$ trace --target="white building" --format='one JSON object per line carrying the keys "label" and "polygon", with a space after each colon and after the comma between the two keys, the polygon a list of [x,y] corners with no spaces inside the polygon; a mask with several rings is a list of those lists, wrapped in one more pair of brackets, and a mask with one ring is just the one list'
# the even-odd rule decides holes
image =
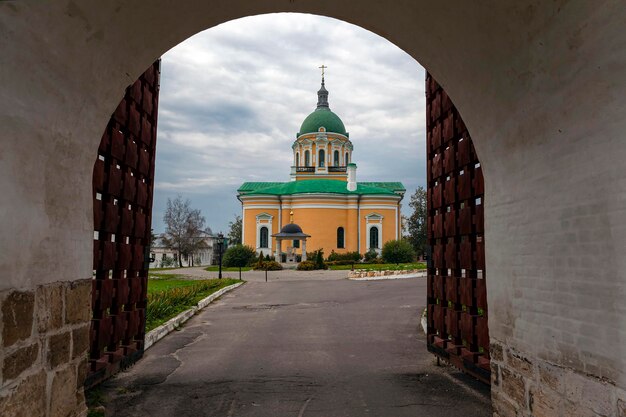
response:
{"label": "white building", "polygon": [[[193,257],[185,255],[182,256],[182,262],[183,266],[201,266],[210,265],[217,263],[218,255],[217,235],[213,234],[210,228],[201,232],[200,237],[195,237],[194,239],[204,240],[205,246],[194,254]],[[177,267],[179,264],[178,257],[179,255],[177,251],[166,247],[162,242],[161,235],[153,244],[150,251],[151,259],[155,260],[150,262],[150,268]]]}

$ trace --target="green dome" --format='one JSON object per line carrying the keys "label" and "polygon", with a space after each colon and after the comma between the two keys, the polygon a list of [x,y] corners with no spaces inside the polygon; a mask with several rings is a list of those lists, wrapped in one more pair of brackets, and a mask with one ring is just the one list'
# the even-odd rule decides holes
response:
{"label": "green dome", "polygon": [[320,127],[324,127],[326,131],[336,133],[347,136],[345,127],[341,119],[333,112],[326,108],[319,108],[306,117],[301,126],[298,136],[308,133],[314,133],[318,132]]}

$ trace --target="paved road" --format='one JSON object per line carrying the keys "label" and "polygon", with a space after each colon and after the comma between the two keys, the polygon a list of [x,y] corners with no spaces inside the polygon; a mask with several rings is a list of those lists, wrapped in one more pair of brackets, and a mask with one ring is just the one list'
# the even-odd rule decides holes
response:
{"label": "paved road", "polygon": [[[347,278],[349,271],[345,270],[327,270],[307,271],[285,270],[279,271],[267,271],[268,281],[288,281],[319,280],[335,280]],[[162,271],[153,271],[157,274],[173,274],[182,275],[190,279],[209,279],[218,277],[218,272],[209,272],[204,270],[204,267],[189,267],[185,268]],[[265,282],[265,271],[257,271],[251,270],[249,271],[242,271],[242,279],[249,282]],[[223,271],[223,277],[239,279],[239,271]]]}
{"label": "paved road", "polygon": [[175,332],[151,348],[140,362],[105,385],[104,394],[109,397],[107,416],[137,417],[184,416],[300,417],[405,416],[453,416],[474,417],[491,415],[488,388],[448,367],[436,367],[433,358],[426,350],[424,336],[419,327],[419,316],[424,306],[426,279],[417,278],[404,280],[356,282],[343,279],[295,279],[290,281],[250,282],[224,297],[188,322],[181,331]]}

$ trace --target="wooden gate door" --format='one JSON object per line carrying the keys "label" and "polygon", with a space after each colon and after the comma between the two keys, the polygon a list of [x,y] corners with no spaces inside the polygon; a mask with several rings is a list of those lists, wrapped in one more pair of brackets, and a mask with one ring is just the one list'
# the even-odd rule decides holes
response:
{"label": "wooden gate door", "polygon": [[93,257],[94,274],[92,296],[93,315],[90,338],[90,367],[85,386],[92,386],[139,359],[143,354],[145,330],[145,316],[149,249],[150,245],[158,100],[159,95],[160,61],[156,61],[135,83],[128,87],[124,97],[113,114],[102,137],[93,173],[94,244]]}
{"label": "wooden gate door", "polygon": [[428,239],[431,251],[428,268],[428,299],[427,338],[429,351],[485,382],[490,383],[489,335],[487,322],[488,312],[485,283],[486,279],[484,247],[484,185],[481,167],[469,134],[457,110],[445,92],[428,73],[426,80],[427,113],[427,171]]}

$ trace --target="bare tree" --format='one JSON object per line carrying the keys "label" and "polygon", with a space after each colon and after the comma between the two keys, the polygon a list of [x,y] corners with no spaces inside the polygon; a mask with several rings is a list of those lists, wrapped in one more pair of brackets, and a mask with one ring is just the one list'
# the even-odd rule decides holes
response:
{"label": "bare tree", "polygon": [[172,200],[168,198],[164,221],[166,225],[166,230],[162,238],[164,245],[170,249],[178,252],[178,257],[179,267],[182,267],[182,255],[192,256],[201,246],[204,242],[200,237],[205,224],[205,219],[201,214],[200,210],[191,208],[191,201],[187,199],[183,201],[182,196],[178,195],[176,199]]}

